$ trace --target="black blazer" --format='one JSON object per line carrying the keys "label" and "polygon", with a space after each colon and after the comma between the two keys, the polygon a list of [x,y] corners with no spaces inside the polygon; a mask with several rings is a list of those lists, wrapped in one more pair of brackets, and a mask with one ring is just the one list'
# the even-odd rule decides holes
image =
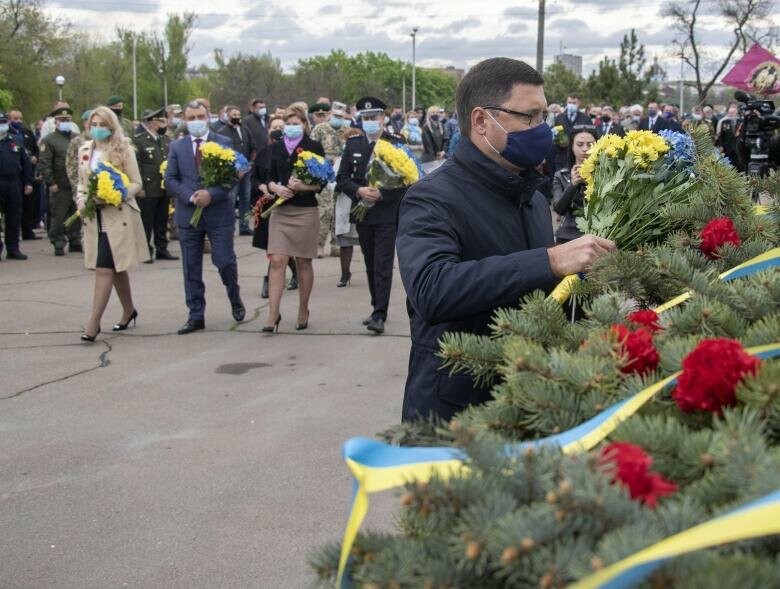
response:
{"label": "black blazer", "polygon": [[639,130],[650,130],[656,133],[668,127],[667,121],[662,114],[658,114],[656,118],[652,129],[649,128],[649,118],[647,117],[641,119],[639,126]]}
{"label": "black blazer", "polygon": [[[611,126],[610,126],[608,134],[613,134],[617,135],[621,137],[625,136],[625,130],[620,122],[621,121],[611,121]],[[606,123],[601,123],[597,128],[598,137],[602,137],[605,133]]]}
{"label": "black blazer", "polygon": [[[271,156],[268,177],[268,181],[286,185],[291,177],[294,165],[298,158],[298,151],[310,151],[325,157],[324,149],[321,143],[312,139],[308,135],[304,135],[299,144],[292,154],[288,154],[284,139],[276,142],[271,149]],[[299,192],[284,205],[302,207],[314,207],[318,206],[316,195],[319,191],[313,192]]]}

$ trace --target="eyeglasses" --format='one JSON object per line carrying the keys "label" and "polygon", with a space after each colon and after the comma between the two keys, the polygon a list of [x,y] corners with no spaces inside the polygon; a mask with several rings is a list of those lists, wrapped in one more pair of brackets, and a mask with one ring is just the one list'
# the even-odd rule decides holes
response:
{"label": "eyeglasses", "polygon": [[545,116],[543,112],[539,112],[534,114],[526,113],[499,106],[491,105],[481,107],[485,109],[497,110],[511,115],[526,118],[526,124],[530,127],[534,127],[543,123],[545,119]]}

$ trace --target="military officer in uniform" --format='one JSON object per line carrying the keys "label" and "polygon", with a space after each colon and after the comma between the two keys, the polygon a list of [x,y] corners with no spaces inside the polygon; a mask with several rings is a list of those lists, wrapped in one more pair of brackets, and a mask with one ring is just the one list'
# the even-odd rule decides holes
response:
{"label": "military officer in uniform", "polygon": [[50,113],[56,124],[56,130],[42,139],[39,156],[39,167],[42,178],[48,188],[49,198],[49,223],[48,234],[57,256],[65,255],[64,246],[68,243],[70,252],[82,252],[81,237],[81,221],[77,220],[66,229],[64,225],[65,220],[76,212],[76,205],[72,197],[72,187],[67,171],[67,156],[72,136],[72,108],[62,107]]}
{"label": "military officer in uniform", "polygon": [[[0,112],[0,210],[4,218],[5,241],[8,259],[24,260],[28,257],[19,250],[19,241],[23,203],[22,193],[29,198],[33,189],[33,170],[30,158],[23,144],[19,139],[18,135],[12,134],[8,117],[6,113]],[[0,244],[0,254],[4,247]]]}
{"label": "military officer in uniform", "polygon": [[[309,108],[309,113],[315,123],[310,137],[323,145],[326,158],[332,165],[341,154],[342,148],[338,130],[330,124],[331,105],[326,103],[316,103]],[[319,248],[324,249],[331,227],[333,216],[333,192],[330,186],[325,186],[318,196],[318,204],[320,217]]]}
{"label": "military officer in uniform", "polygon": [[124,132],[126,137],[133,137],[134,131],[131,120],[123,117],[123,111],[124,105],[122,96],[115,95],[108,98],[106,105],[112,110],[117,117]]}
{"label": "military officer in uniform", "polygon": [[183,123],[183,112],[181,106],[178,104],[170,104],[166,106],[167,127],[166,136],[172,141],[176,140],[184,135],[186,130]]}
{"label": "military officer in uniform", "polygon": [[357,225],[361,248],[365,261],[372,307],[372,314],[364,322],[368,330],[378,334],[383,333],[388,310],[393,270],[398,208],[407,188],[387,190],[368,187],[366,176],[374,147],[379,140],[387,140],[395,145],[405,143],[403,136],[391,134],[384,130],[385,104],[377,98],[365,97],[358,101],[357,105],[364,135],[350,137],[347,141],[337,177],[337,189],[347,195],[355,203],[363,200],[374,205]]}
{"label": "military officer in uniform", "polygon": [[133,135],[133,141],[136,151],[136,156],[144,188],[136,195],[141,211],[142,220],[151,257],[152,248],[149,244],[153,234],[155,257],[159,260],[175,260],[179,259],[168,251],[167,227],[169,198],[163,186],[163,176],[160,171],[160,166],[167,158],[170,140],[167,134],[167,119],[163,108],[156,110],[147,110],[142,113],[141,122]]}

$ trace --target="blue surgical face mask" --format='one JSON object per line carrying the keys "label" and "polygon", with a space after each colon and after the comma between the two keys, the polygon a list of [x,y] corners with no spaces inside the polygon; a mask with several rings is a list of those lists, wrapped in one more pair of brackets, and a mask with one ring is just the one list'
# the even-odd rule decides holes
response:
{"label": "blue surgical face mask", "polygon": [[566,110],[567,114],[572,115],[577,113],[578,111],[578,107],[576,103],[567,103],[566,106]]}
{"label": "blue surgical face mask", "polygon": [[62,121],[57,123],[57,130],[63,133],[70,133],[72,130],[72,123],[69,121]]}
{"label": "blue surgical face mask", "polygon": [[415,127],[419,125],[419,121],[418,119],[413,117],[408,119],[408,125],[414,127]]}
{"label": "blue surgical face mask", "polygon": [[187,121],[187,127],[189,134],[195,137],[201,137],[207,134],[208,130],[208,125],[207,121],[199,120],[193,120],[191,121]]}
{"label": "blue surgical face mask", "polygon": [[648,116],[649,118],[653,118],[657,116],[658,112],[656,109],[650,108],[648,110]]}
{"label": "blue surgical face mask", "polygon": [[256,112],[260,117],[265,116],[267,113],[267,108],[265,107],[259,107]]}
{"label": "blue surgical face mask", "polygon": [[362,126],[365,133],[370,136],[378,135],[381,129],[381,126],[379,121],[363,121]]}
{"label": "blue surgical face mask", "polygon": [[92,126],[90,129],[90,136],[97,141],[101,141],[100,142],[108,140],[112,136],[112,131],[105,127]]}
{"label": "blue surgical face mask", "polygon": [[284,134],[287,138],[292,139],[297,139],[303,135],[303,129],[302,125],[285,124],[284,129]]}
{"label": "blue surgical face mask", "polygon": [[180,117],[172,117],[171,122],[172,126],[177,127],[181,124],[182,120]]}
{"label": "blue surgical face mask", "polygon": [[486,111],[491,118],[507,135],[507,140],[505,148],[499,152],[490,142],[487,137],[483,136],[488,145],[499,155],[507,161],[518,167],[528,169],[539,165],[548,155],[552,146],[553,140],[552,130],[546,123],[521,131],[507,132],[490,113]]}
{"label": "blue surgical face mask", "polygon": [[339,129],[343,127],[344,121],[343,119],[332,117],[330,120],[330,125],[335,129]]}
{"label": "blue surgical face mask", "polygon": [[220,120],[218,116],[210,116],[209,120],[212,125],[216,124],[216,123],[220,122]]}
{"label": "blue surgical face mask", "polygon": [[8,133],[9,129],[9,124],[7,123],[0,123],[0,135],[3,135]]}

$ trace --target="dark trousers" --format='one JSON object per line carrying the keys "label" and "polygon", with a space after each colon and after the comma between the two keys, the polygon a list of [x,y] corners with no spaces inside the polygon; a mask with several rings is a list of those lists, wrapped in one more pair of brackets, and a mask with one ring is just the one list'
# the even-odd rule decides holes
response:
{"label": "dark trousers", "polygon": [[374,225],[358,224],[357,229],[361,248],[365,262],[372,307],[373,308],[372,317],[374,318],[386,320],[388,310],[392,281],[395,248],[396,224],[378,224]]}
{"label": "dark trousers", "polygon": [[66,229],[64,223],[67,219],[75,213],[77,209],[72,197],[71,189],[60,188],[57,192],[49,194],[49,226],[48,233],[50,241],[56,247],[64,248],[66,242],[72,245],[81,245],[81,222],[79,218]]}
{"label": "dark trousers", "polygon": [[211,256],[212,262],[217,268],[232,306],[238,304],[240,300],[236,257],[233,244],[233,224],[206,228],[203,219],[197,228],[189,225],[177,226],[181,250],[186,302],[189,312],[189,319],[199,321],[205,318],[205,286],[202,279],[204,239],[208,235],[212,250]]}
{"label": "dark trousers", "polygon": [[250,208],[251,184],[251,174],[246,174],[235,186],[231,192],[231,196],[236,198],[239,217],[239,231],[249,231],[249,224],[247,218]]}
{"label": "dark trousers", "polygon": [[[21,179],[7,180],[0,179],[0,211],[2,211],[4,219],[4,238],[5,244],[9,253],[15,252],[19,252],[19,242],[22,211],[22,184]],[[0,245],[0,251],[2,251],[2,245]]]}
{"label": "dark trousers", "polygon": [[153,233],[154,235],[154,247],[157,252],[166,251],[168,247],[167,228],[169,197],[159,198],[152,198],[147,197],[137,199],[140,206],[143,225],[146,234],[147,244],[149,244]]}
{"label": "dark trousers", "polygon": [[33,234],[33,230],[37,227],[40,220],[40,181],[33,182],[33,190],[32,194],[23,196],[22,218],[21,222],[22,234],[25,237],[29,237]]}

